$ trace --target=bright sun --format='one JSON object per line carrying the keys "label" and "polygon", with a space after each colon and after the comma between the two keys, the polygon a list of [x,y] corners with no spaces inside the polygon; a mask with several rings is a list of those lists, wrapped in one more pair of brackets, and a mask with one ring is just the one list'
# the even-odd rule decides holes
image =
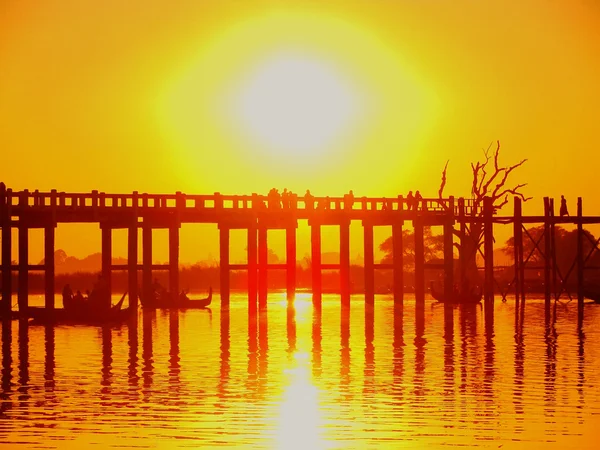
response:
{"label": "bright sun", "polygon": [[322,151],[340,134],[348,127],[357,114],[360,103],[355,89],[329,64],[301,55],[286,53],[270,57],[268,61],[261,64],[247,76],[234,97],[234,110],[242,128],[252,138],[258,139],[258,144],[267,146],[276,151],[310,153]]}

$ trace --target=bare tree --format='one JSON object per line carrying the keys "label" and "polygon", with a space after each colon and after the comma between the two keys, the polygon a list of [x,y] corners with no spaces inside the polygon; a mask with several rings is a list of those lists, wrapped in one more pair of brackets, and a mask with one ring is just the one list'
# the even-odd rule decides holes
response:
{"label": "bare tree", "polygon": [[[497,146],[494,152],[490,154],[492,143],[484,152],[484,160],[471,163],[472,174],[471,207],[465,212],[465,216],[478,217],[483,217],[483,204],[486,197],[491,198],[495,214],[507,203],[511,197],[518,196],[525,202],[533,197],[526,197],[520,190],[525,187],[526,183],[519,184],[507,188],[509,177],[513,171],[524,164],[528,159],[522,160],[516,164],[509,166],[499,166],[500,141],[497,141]],[[478,276],[476,258],[483,244],[483,222],[473,222],[467,227],[464,239],[454,244],[465,263],[464,272],[468,278],[476,280]],[[448,160],[442,172],[442,176],[438,195],[442,198],[446,182],[447,170],[449,161]],[[455,235],[461,236],[459,230],[454,230]]]}

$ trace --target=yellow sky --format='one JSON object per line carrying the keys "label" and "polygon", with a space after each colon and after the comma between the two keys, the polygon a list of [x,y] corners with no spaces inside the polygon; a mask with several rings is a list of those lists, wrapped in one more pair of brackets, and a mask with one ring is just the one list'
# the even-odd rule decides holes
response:
{"label": "yellow sky", "polygon": [[[594,195],[599,153],[596,149],[600,96],[600,3],[590,0],[326,1],[171,2],[155,0],[107,1],[12,1],[0,7],[0,179],[14,189],[56,189],[68,191],[146,192],[233,193],[267,192],[273,186],[301,192],[308,188],[316,195],[338,195],[353,189],[356,195],[392,196],[417,188],[426,196],[436,196],[440,170],[447,159],[451,159],[446,193],[469,196],[469,162],[481,156],[481,149],[498,138],[502,144],[504,162],[530,158],[516,178],[529,183],[527,194],[536,197],[528,210],[539,212],[542,196],[567,196],[573,209],[575,196],[583,196],[585,211],[598,214],[600,202]],[[78,257],[99,249],[99,236],[81,240],[85,227],[68,233],[60,227],[57,244]],[[219,254],[215,243],[195,242],[192,234],[188,260]],[[292,124],[272,112],[279,99],[264,97],[274,93],[294,105]],[[278,76],[292,76],[279,92]],[[156,257],[167,259],[162,246]]]}

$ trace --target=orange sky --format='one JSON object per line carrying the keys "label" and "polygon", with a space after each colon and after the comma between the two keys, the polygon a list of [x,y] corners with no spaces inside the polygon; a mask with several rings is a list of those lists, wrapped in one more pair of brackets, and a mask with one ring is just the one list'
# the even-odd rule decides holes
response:
{"label": "orange sky", "polygon": [[[94,2],[78,0],[60,1],[5,1],[0,11],[0,179],[13,189],[128,192],[135,190],[142,192],[236,193],[267,192],[272,186],[303,192],[307,187],[316,195],[339,195],[353,188],[355,195],[393,196],[417,188],[426,196],[436,196],[442,164],[450,158],[448,194],[469,196],[470,164],[490,142],[500,138],[506,163],[529,158],[516,179],[530,183],[525,192],[535,198],[525,211],[540,212],[542,196],[567,197],[573,210],[576,196],[583,196],[585,212],[599,214],[600,200],[593,194],[600,157],[596,148],[600,98],[600,3],[591,0],[467,1],[288,1],[218,2],[143,0]],[[77,257],[99,250],[100,233],[93,227],[60,227],[56,244]],[[182,262],[219,255],[214,240],[198,239],[199,229],[182,234]],[[280,99],[266,98],[272,91],[294,105],[291,123],[268,108]],[[166,246],[157,245],[156,258],[166,260]],[[30,259],[39,260],[40,249],[33,245]],[[115,254],[124,254],[125,246],[116,241]],[[284,90],[277,90],[279,77],[292,77],[283,81]],[[361,250],[355,241],[353,255]],[[214,227],[205,236],[217,235]]]}

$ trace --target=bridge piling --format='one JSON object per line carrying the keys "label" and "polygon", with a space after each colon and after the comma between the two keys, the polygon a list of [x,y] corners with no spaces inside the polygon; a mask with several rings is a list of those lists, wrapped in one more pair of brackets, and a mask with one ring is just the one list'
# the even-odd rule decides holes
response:
{"label": "bridge piling", "polygon": [[229,309],[230,291],[229,255],[230,237],[229,228],[224,224],[219,224],[220,246],[220,287],[221,309]]}
{"label": "bridge piling", "polygon": [[414,231],[415,253],[415,263],[414,286],[415,300],[417,309],[421,309],[424,307],[425,295],[425,278],[424,239],[424,226],[422,217],[416,216],[413,221]]}
{"label": "bridge piling", "polygon": [[127,252],[128,256],[127,258],[128,262],[128,277],[129,305],[137,309],[138,305],[138,234],[137,217],[136,219],[136,223],[128,228],[128,248]]}
{"label": "bridge piling", "polygon": [[0,225],[2,228],[2,242],[1,246],[2,268],[2,286],[1,290],[2,302],[0,306],[1,310],[0,314],[3,314],[11,310],[12,278],[12,270],[11,237],[12,229],[11,225],[10,206],[7,196],[7,190],[4,183],[0,181]]}
{"label": "bridge piling", "polygon": [[110,307],[111,303],[112,287],[112,229],[109,224],[105,223],[101,224],[101,270],[102,276],[108,297],[101,300],[107,304],[104,305]]}
{"label": "bridge piling", "polygon": [[268,248],[267,235],[267,229],[264,225],[259,225],[258,232],[258,301],[259,311],[265,310],[267,306],[267,292],[268,288],[267,281]]}
{"label": "bridge piling", "polygon": [[514,251],[514,283],[515,287],[516,309],[518,312],[519,308],[519,302],[524,302],[525,298],[524,285],[524,268],[523,245],[522,205],[522,200],[518,197],[514,197],[513,229]]}
{"label": "bridge piling", "polygon": [[152,287],[153,282],[152,259],[152,252],[153,248],[152,243],[152,228],[150,224],[144,222],[142,228],[142,294],[144,298],[149,299],[153,296]]}
{"label": "bridge piling", "polygon": [[493,234],[493,221],[494,205],[491,197],[485,197],[483,214],[484,218],[484,275],[484,300],[487,302],[493,302],[494,295],[493,250],[493,243],[494,239]]}
{"label": "bridge piling", "polygon": [[349,307],[350,305],[350,220],[340,224],[340,278],[341,286],[340,288],[342,305]]}
{"label": "bridge piling", "polygon": [[293,302],[295,297],[296,281],[296,227],[286,227],[286,292],[288,301]]}
{"label": "bridge piling", "polygon": [[454,273],[453,269],[454,255],[453,235],[454,231],[454,198],[450,197],[448,216],[445,220],[443,225],[444,247],[444,293],[447,298],[452,298],[454,289]]}
{"label": "bridge piling", "polygon": [[175,302],[179,295],[179,225],[173,225],[169,227],[169,290],[171,294],[171,300]]}
{"label": "bridge piling", "polygon": [[578,309],[578,328],[581,328],[583,324],[584,314],[584,266],[585,262],[583,253],[584,249],[583,248],[584,234],[582,218],[583,217],[582,208],[582,198],[578,196],[577,203],[577,258],[576,262],[577,270],[577,287]]}
{"label": "bridge piling", "polygon": [[55,246],[55,228],[53,224],[49,224],[44,229],[44,265],[45,297],[45,308],[52,310],[55,308],[55,260],[54,256]]}
{"label": "bridge piling", "polygon": [[364,242],[364,278],[365,300],[365,306],[372,307],[374,306],[374,253],[373,230],[373,225],[370,223],[366,223],[363,220]]}
{"label": "bridge piling", "polygon": [[316,309],[321,310],[322,294],[322,283],[321,260],[321,226],[314,223],[310,224],[311,230],[311,265],[313,305]]}
{"label": "bridge piling", "polygon": [[551,299],[553,288],[551,275],[554,270],[551,257],[552,249],[552,240],[551,236],[553,231],[551,224],[550,204],[550,200],[547,196],[543,198],[544,206],[544,284],[545,300],[544,304],[545,310],[545,315],[549,317]]}
{"label": "bridge piling", "polygon": [[254,225],[250,225],[247,231],[247,250],[248,272],[248,304],[249,312],[255,314],[257,310],[257,242],[257,227]]}
{"label": "bridge piling", "polygon": [[403,306],[404,282],[403,249],[403,229],[402,222],[398,223],[394,223],[392,226],[393,254],[393,273],[394,305],[395,309],[402,308]]}
{"label": "bridge piling", "polygon": [[28,306],[28,231],[28,227],[21,223],[18,228],[18,255],[19,259],[18,270],[18,301],[19,311],[26,311]]}

